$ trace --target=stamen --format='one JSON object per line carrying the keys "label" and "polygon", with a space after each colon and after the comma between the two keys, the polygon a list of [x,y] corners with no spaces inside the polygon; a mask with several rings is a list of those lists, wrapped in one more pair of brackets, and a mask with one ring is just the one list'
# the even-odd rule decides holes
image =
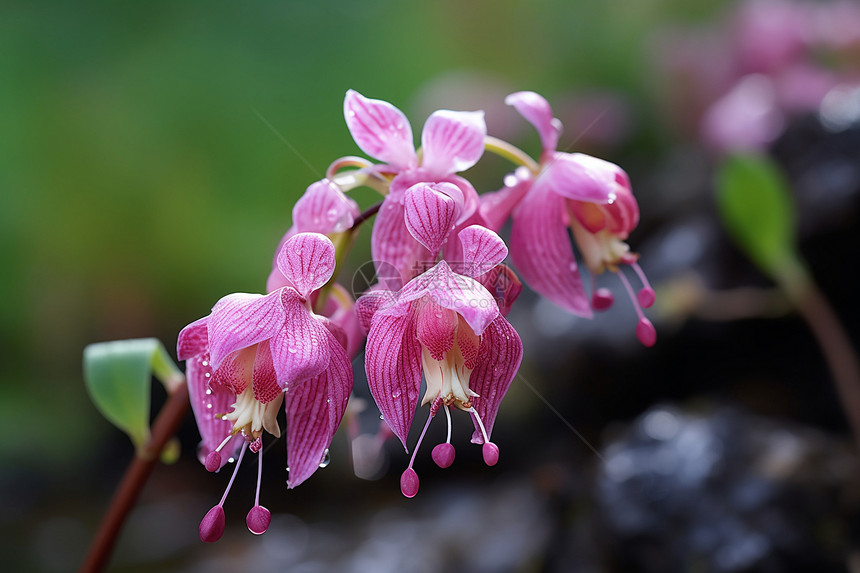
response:
{"label": "stamen", "polygon": [[247,443],[244,443],[232,475],[227,487],[219,503],[208,511],[200,523],[199,528],[199,534],[201,541],[208,543],[216,542],[222,537],[225,527],[225,515],[223,509],[223,505],[233,484],[246,449]]}
{"label": "stamen", "polygon": [[497,445],[490,441],[484,425],[478,413],[473,406],[469,410],[474,416],[477,421],[484,439],[484,443],[482,447],[482,455],[485,462],[488,466],[493,466],[497,464],[499,459],[499,449]]}
{"label": "stamen", "polygon": [[453,464],[455,457],[455,447],[450,443],[451,439],[452,424],[450,411],[448,406],[444,406],[448,426],[446,442],[437,444],[431,452],[431,456],[434,462],[441,468],[448,468]]}
{"label": "stamen", "polygon": [[595,275],[591,272],[591,283],[592,299],[591,303],[592,307],[595,311],[604,311],[611,307],[614,301],[614,296],[608,288],[602,287],[597,289],[596,284]]}
{"label": "stamen", "polygon": [[418,451],[431,421],[436,416],[431,405],[431,411],[424,426],[414,449],[408,466],[401,476],[401,491],[406,498],[411,498],[418,494],[419,482],[417,474],[412,468]]}
{"label": "stamen", "polygon": [[630,264],[630,265],[636,273],[643,285],[643,288],[638,291],[637,298],[640,305],[644,308],[650,308],[653,304],[655,300],[655,291],[651,286],[644,272],[641,268],[638,263],[634,262]]}
{"label": "stamen", "polygon": [[634,307],[638,317],[638,322],[636,328],[636,333],[637,337],[642,344],[647,347],[652,347],[656,342],[656,330],[650,320],[646,318],[643,314],[639,304],[638,298],[634,295],[632,287],[629,281],[622,271],[616,273],[623,284]]}
{"label": "stamen", "polygon": [[271,521],[271,513],[267,508],[260,506],[259,502],[262,471],[262,456],[263,452],[258,448],[258,466],[255,503],[249,512],[246,517],[246,523],[249,530],[256,535],[260,535],[268,529]]}
{"label": "stamen", "polygon": [[210,472],[215,472],[219,470],[221,466],[222,458],[220,454],[220,450],[233,438],[234,434],[231,434],[226,437],[218,447],[207,455],[205,462],[205,468]]}

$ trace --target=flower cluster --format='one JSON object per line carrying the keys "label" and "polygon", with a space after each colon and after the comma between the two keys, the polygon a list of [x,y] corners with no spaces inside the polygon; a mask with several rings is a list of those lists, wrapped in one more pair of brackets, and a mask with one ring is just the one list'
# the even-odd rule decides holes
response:
{"label": "flower cluster", "polygon": [[[371,393],[388,427],[408,451],[407,439],[418,405],[429,405],[429,415],[400,481],[403,495],[417,495],[419,481],[412,464],[432,418],[443,409],[448,423],[448,438],[433,448],[432,458],[442,469],[454,463],[451,410],[467,412],[474,426],[471,442],[481,445],[484,461],[491,466],[499,461],[499,448],[490,440],[497,412],[522,360],[523,346],[515,329],[505,318],[523,288],[515,273],[503,263],[509,249],[497,232],[512,217],[511,254],[518,272],[535,291],[572,313],[586,317],[613,304],[611,291],[594,288],[594,276],[608,269],[619,276],[638,316],[637,337],[648,347],[656,342],[655,330],[641,310],[653,303],[654,293],[625,241],[637,224],[639,211],[627,176],[620,167],[587,155],[555,151],[562,128],[545,99],[531,91],[512,94],[506,101],[539,131],[543,149],[538,162],[508,143],[488,136],[482,112],[437,111],[427,119],[416,151],[410,122],[396,106],[349,91],[343,104],[347,127],[359,148],[378,163],[352,155],[334,160],[323,179],[311,184],[293,209],[293,224],[278,246],[264,294],[230,294],[216,303],[209,315],[190,324],[178,336],[178,358],[186,360],[190,398],[201,435],[200,460],[210,472],[218,472],[228,460],[237,460],[230,485],[248,448],[258,456],[257,495],[246,521],[251,532],[266,531],[271,515],[259,502],[263,441],[280,437],[279,410],[284,404],[290,489],[298,485],[327,463],[327,450],[344,414],[354,381],[350,360],[366,341],[365,366]],[[370,244],[378,279],[358,300],[334,280],[359,227],[375,214]],[[477,163],[486,149],[513,160],[519,167],[505,178],[502,189],[480,195],[461,173]],[[216,541],[224,532],[226,491],[220,502],[208,512],[199,526],[202,541]],[[379,191],[383,200],[363,213],[347,193],[363,185]],[[568,228],[592,278],[589,296],[580,277]],[[644,285],[636,294],[622,268],[630,266]]]}

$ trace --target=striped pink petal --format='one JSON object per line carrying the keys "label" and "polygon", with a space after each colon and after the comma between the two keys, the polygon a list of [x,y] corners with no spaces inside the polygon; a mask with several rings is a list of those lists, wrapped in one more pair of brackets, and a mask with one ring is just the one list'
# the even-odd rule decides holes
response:
{"label": "striped pink petal", "polygon": [[434,303],[444,308],[455,311],[462,316],[477,335],[481,334],[486,326],[500,314],[494,298],[483,285],[474,279],[454,272],[444,260],[408,283],[399,294],[397,303],[389,312],[426,297]]}
{"label": "striped pink petal", "polygon": [[[186,371],[190,403],[202,440],[197,451],[199,462],[204,463],[208,454],[216,449],[231,433],[232,425],[229,421],[221,419],[217,415],[229,412],[236,399],[235,395],[228,387],[218,384],[211,384],[213,377],[208,354],[203,353],[187,358]],[[221,457],[221,466],[227,463],[229,457],[236,454],[243,441],[241,436],[237,435],[221,450],[226,454]]]}
{"label": "striped pink petal", "polygon": [[325,234],[343,232],[352,226],[354,219],[360,213],[357,203],[345,195],[337,185],[328,179],[324,179],[310,185],[302,196],[295,204],[292,211],[293,224],[298,232],[316,232]]}
{"label": "striped pink petal", "polygon": [[409,121],[401,111],[386,101],[366,98],[354,90],[348,90],[344,103],[344,113],[347,126],[355,142],[365,153],[398,169],[402,169],[415,165],[416,159],[412,130]]}
{"label": "striped pink petal", "polygon": [[217,370],[226,356],[239,349],[251,346],[263,340],[271,338],[283,327],[286,316],[280,300],[280,290],[266,295],[235,293],[222,298],[213,308],[208,327],[210,352],[212,367]]}
{"label": "striped pink petal", "polygon": [[556,150],[562,127],[561,122],[553,116],[551,107],[545,98],[534,92],[528,91],[512,93],[505,99],[505,103],[512,106],[530,123],[534,126],[540,136],[542,147],[542,161],[550,158],[552,153]]}
{"label": "striped pink petal", "polygon": [[459,208],[451,192],[462,197],[462,193],[455,185],[448,183],[440,183],[436,184],[418,183],[405,191],[403,201],[405,225],[410,234],[434,256],[438,254],[449,234],[458,215]]}
{"label": "striped pink petal", "polygon": [[208,327],[209,315],[191,323],[181,330],[178,336],[177,345],[177,356],[180,361],[208,352]]}
{"label": "striped pink petal", "polygon": [[330,334],[326,338],[327,354],[330,358],[327,368],[313,378],[289,387],[285,394],[285,406],[287,417],[287,457],[289,469],[288,488],[294,488],[311,476],[319,467],[342,419],[353,385],[353,375],[351,363],[340,343]]}
{"label": "striped pink petal", "polygon": [[565,199],[544,185],[539,180],[514,212],[511,239],[511,253],[514,264],[527,284],[540,294],[569,311],[580,316],[591,317],[592,311],[574,257],[564,218]]}
{"label": "striped pink petal", "polygon": [[[488,326],[483,335],[476,365],[469,379],[470,388],[479,396],[472,399],[472,403],[482,420],[488,435],[491,436],[498,409],[519,367],[523,354],[523,348],[519,335],[505,318],[499,317]],[[475,422],[475,431],[472,438],[473,443],[482,444],[484,440],[479,425]]]}
{"label": "striped pink petal", "polygon": [[404,219],[404,208],[400,201],[400,197],[389,195],[384,199],[375,221],[371,241],[371,251],[380,281],[384,288],[396,291],[420,270],[422,263],[433,259],[431,253],[413,237],[407,228]]}
{"label": "striped pink petal", "polygon": [[446,110],[440,110],[433,113],[426,121],[422,133],[422,146],[423,152],[422,167],[436,179],[465,170],[473,166],[483,154],[486,126],[483,112],[461,112]]}
{"label": "striped pink petal", "polygon": [[628,181],[627,175],[619,166],[598,158],[579,153],[556,153],[552,163],[538,176],[542,183],[549,187],[556,193],[564,197],[580,201],[602,204],[612,203],[616,198],[616,193],[621,182]]}
{"label": "striped pink petal", "polygon": [[418,402],[421,380],[421,346],[416,336],[414,322],[409,313],[402,316],[390,315],[386,312],[375,314],[367,342],[365,364],[369,387],[385,421],[406,449],[406,441]]}
{"label": "striped pink petal", "polygon": [[503,261],[508,253],[508,249],[503,240],[494,232],[480,225],[472,225],[459,232],[458,237],[462,247],[462,258],[463,268],[460,273],[472,277],[477,277],[491,270]]}
{"label": "striped pink petal", "polygon": [[303,301],[293,289],[285,288],[280,291],[282,308],[285,314],[284,327],[270,340],[270,347],[279,386],[285,388],[294,383],[317,376],[329,363],[329,346],[327,342],[330,334],[322,322],[316,318],[306,307]]}
{"label": "striped pink petal", "polygon": [[323,286],[331,277],[335,268],[335,249],[333,243],[326,236],[319,233],[299,233],[288,239],[278,255],[277,265],[281,272],[303,298],[307,298],[311,292]]}

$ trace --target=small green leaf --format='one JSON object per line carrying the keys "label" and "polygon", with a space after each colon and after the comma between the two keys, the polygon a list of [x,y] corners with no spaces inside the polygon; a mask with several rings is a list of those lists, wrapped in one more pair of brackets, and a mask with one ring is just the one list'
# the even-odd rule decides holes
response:
{"label": "small green leaf", "polygon": [[720,214],[731,237],[763,271],[773,276],[779,275],[785,267],[794,265],[796,260],[794,227],[795,219],[793,204],[787,185],[778,167],[768,158],[749,154],[730,157],[722,165],[717,178],[717,197]]}
{"label": "small green leaf", "polygon": [[91,398],[101,413],[116,426],[126,432],[139,450],[149,438],[150,390],[151,380],[154,373],[164,381],[175,378],[175,373],[181,374],[159,340],[152,338],[93,343],[84,349],[84,376],[86,385]]}

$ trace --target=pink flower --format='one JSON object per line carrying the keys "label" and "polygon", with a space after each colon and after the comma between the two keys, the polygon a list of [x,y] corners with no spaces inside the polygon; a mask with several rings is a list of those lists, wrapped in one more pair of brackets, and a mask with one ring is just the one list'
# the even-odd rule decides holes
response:
{"label": "pink flower", "polygon": [[[300,233],[288,238],[278,255],[277,264],[288,284],[266,295],[234,294],[224,297],[214,306],[210,315],[187,326],[179,335],[178,352],[180,360],[186,360],[190,399],[202,438],[200,455],[208,471],[217,471],[224,463],[221,450],[238,457],[234,478],[247,447],[259,454],[257,500],[246,521],[254,533],[263,533],[268,526],[269,512],[259,505],[259,477],[262,465],[261,450],[264,430],[276,437],[281,436],[276,417],[282,401],[285,405],[287,420],[287,454],[290,470],[288,486],[294,488],[312,475],[321,462],[344,413],[353,383],[351,364],[344,348],[345,336],[332,322],[311,312],[310,295],[329,280],[335,267],[334,245],[323,234]],[[201,540],[216,541],[224,530],[223,504],[229,491],[229,485],[221,502],[209,511],[200,526]]]}
{"label": "pink flower", "polygon": [[[430,421],[440,408],[444,408],[449,424],[449,440],[433,449],[433,458],[442,468],[453,464],[454,449],[450,442],[450,406],[471,413],[475,428],[471,442],[483,445],[484,459],[489,466],[498,461],[498,449],[490,438],[498,408],[519,366],[522,356],[522,344],[515,330],[500,313],[494,296],[474,277],[487,273],[505,258],[508,250],[497,234],[481,226],[470,226],[459,233],[463,256],[461,273],[455,272],[444,260],[413,279],[399,292],[373,291],[357,301],[358,316],[369,330],[366,354],[366,368],[370,389],[388,425],[405,446],[418,402],[422,372],[428,385],[421,404],[430,404],[430,414],[400,484],[404,495],[411,497],[417,493],[418,478],[411,466]],[[417,240],[438,250],[444,225],[432,225],[430,216],[444,200],[434,196],[430,186],[416,191],[428,200],[416,209],[406,208],[407,218]],[[415,224],[423,219],[427,225]]]}
{"label": "pink flower", "polygon": [[385,277],[386,287],[394,289],[399,288],[415,274],[416,265],[433,260],[434,254],[412,237],[404,221],[404,198],[406,190],[418,183],[448,183],[439,191],[449,195],[454,207],[454,224],[462,224],[476,211],[478,204],[477,193],[469,182],[455,174],[473,166],[483,153],[486,130],[483,112],[460,112],[445,110],[436,111],[426,120],[421,137],[421,149],[417,153],[414,147],[411,125],[403,113],[388,102],[366,98],[357,92],[350,89],[345,96],[344,113],[348,129],[358,146],[370,156],[385,163],[367,168],[390,182],[389,189],[377,216],[371,241],[372,255],[375,261],[393,266],[399,273],[400,277]]}
{"label": "pink flower", "polygon": [[[491,228],[499,229],[513,211],[511,253],[515,264],[525,281],[536,291],[572,313],[586,317],[592,316],[592,310],[604,310],[612,304],[613,296],[607,288],[594,289],[593,278],[607,269],[618,274],[638,314],[637,336],[644,345],[651,346],[656,342],[656,334],[650,322],[642,313],[640,306],[649,307],[653,303],[654,293],[637,263],[638,255],[631,252],[625,241],[638,222],[639,210],[626,173],[616,165],[585,154],[556,152],[556,148],[561,131],[561,123],[554,117],[547,101],[535,92],[517,92],[507,97],[506,102],[511,105],[537,129],[542,145],[541,161],[534,171],[523,166],[507,177],[503,190],[482,196],[480,213]],[[571,231],[592,276],[592,298],[587,296],[568,237],[568,227]],[[618,269],[622,265],[630,265],[643,283],[643,287],[635,297],[627,277]]]}

